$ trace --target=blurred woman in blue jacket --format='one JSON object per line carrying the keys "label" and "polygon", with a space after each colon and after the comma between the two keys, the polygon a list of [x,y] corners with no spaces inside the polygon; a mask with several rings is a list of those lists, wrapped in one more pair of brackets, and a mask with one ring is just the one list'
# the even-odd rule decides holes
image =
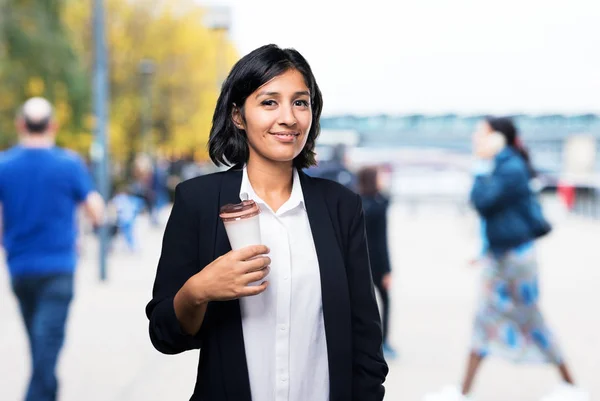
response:
{"label": "blurred woman in blue jacket", "polygon": [[558,367],[563,383],[550,396],[544,397],[542,401],[575,400],[587,401],[589,397],[584,391],[575,387],[556,340],[546,325],[538,306],[539,291],[536,254],[533,243],[536,237],[532,226],[531,209],[534,196],[530,187],[530,181],[535,175],[527,153],[521,143],[515,126],[510,118],[495,118],[489,117],[482,122],[473,138],[475,157],[475,179],[470,198],[482,221],[482,260],[483,266],[479,305],[476,313],[467,370],[461,389],[451,387],[425,397],[426,401],[468,401],[475,375],[483,359],[489,355],[496,355],[514,362],[537,363],[552,363]]}

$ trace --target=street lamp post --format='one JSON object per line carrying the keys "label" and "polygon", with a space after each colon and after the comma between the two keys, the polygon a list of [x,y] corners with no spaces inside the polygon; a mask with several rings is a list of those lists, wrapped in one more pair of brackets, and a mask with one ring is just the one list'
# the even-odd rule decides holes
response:
{"label": "street lamp post", "polygon": [[148,59],[142,59],[139,64],[139,73],[141,77],[142,91],[143,103],[141,127],[142,135],[142,146],[143,152],[150,155],[153,151],[150,137],[152,126],[152,90],[151,81],[155,71],[155,65],[153,61]]}
{"label": "street lamp post", "polygon": [[[95,53],[93,91],[93,99],[95,119],[94,140],[90,153],[95,166],[95,175],[99,192],[105,200],[109,200],[110,190],[109,161],[107,132],[108,118],[108,73],[106,40],[105,36],[104,7],[103,0],[94,0],[94,31]],[[100,247],[99,252],[100,278],[103,282],[107,277],[107,257],[109,241],[108,228],[106,224],[101,224],[99,229]]]}

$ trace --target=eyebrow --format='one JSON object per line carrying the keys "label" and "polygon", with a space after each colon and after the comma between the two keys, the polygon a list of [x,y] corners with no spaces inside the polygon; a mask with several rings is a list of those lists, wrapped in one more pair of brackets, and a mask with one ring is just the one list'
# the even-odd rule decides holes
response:
{"label": "eyebrow", "polygon": [[[281,94],[279,92],[267,91],[261,91],[256,95],[256,99],[257,98],[261,96],[276,96]],[[306,96],[310,96],[310,95],[309,91],[298,91],[293,94],[296,96],[300,96],[304,95]]]}

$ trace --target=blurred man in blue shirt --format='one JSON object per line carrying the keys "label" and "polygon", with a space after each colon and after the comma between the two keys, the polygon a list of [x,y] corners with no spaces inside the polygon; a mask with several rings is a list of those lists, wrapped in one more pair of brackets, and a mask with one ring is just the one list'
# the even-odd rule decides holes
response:
{"label": "blurred man in blue shirt", "polygon": [[17,298],[27,333],[32,357],[32,373],[25,401],[56,401],[58,384],[55,374],[57,360],[64,341],[65,329],[69,306],[73,295],[73,279],[76,263],[76,241],[77,233],[76,210],[79,205],[83,205],[93,224],[98,225],[102,222],[104,205],[101,196],[93,190],[90,176],[84,163],[77,154],[54,146],[57,126],[51,104],[43,98],[32,98],[25,103],[17,116],[16,123],[21,143],[0,155],[0,202],[2,206],[3,230],[3,240],[13,291]]}

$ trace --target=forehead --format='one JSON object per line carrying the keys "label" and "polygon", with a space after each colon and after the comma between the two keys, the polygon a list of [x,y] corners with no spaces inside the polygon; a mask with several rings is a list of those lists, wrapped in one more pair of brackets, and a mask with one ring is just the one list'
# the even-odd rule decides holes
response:
{"label": "forehead", "polygon": [[303,75],[297,69],[291,69],[275,77],[257,89],[256,93],[259,95],[268,92],[276,92],[281,93],[303,91],[309,91]]}

